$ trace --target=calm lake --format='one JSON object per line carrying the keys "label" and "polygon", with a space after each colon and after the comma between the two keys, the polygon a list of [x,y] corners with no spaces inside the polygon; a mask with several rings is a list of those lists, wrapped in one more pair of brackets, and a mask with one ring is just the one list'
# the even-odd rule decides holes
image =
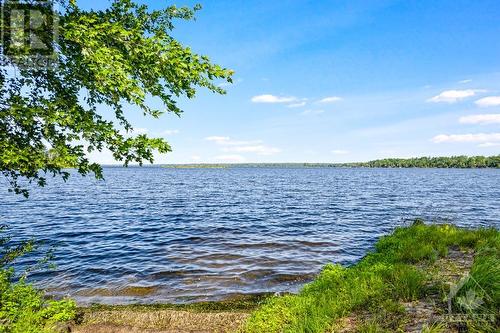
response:
{"label": "calm lake", "polygon": [[105,168],[105,182],[73,175],[67,184],[50,179],[48,187],[33,190],[28,200],[8,193],[4,185],[0,192],[0,223],[9,225],[11,233],[22,238],[35,238],[56,246],[55,255],[56,270],[34,274],[33,278],[53,294],[74,296],[80,303],[181,302],[223,299],[234,295],[273,292],[295,291],[308,281],[328,262],[350,264],[364,256],[378,238],[417,216],[436,221],[450,221],[462,226],[500,226],[500,170],[284,168],[177,169],[149,168]]}

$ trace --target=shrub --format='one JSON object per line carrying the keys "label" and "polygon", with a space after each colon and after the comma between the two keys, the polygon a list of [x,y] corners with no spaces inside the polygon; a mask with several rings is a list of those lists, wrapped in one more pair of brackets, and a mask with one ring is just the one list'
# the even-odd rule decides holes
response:
{"label": "shrub", "polygon": [[[50,333],[54,332],[59,324],[72,320],[76,314],[76,304],[71,300],[65,300],[57,301],[47,299],[44,294],[26,281],[27,271],[19,276],[16,276],[14,270],[11,266],[19,257],[33,250],[37,245],[33,242],[24,242],[15,246],[9,246],[9,239],[5,237],[0,237],[0,333]],[[0,228],[0,233],[6,229]],[[43,259],[41,263],[46,262]]]}

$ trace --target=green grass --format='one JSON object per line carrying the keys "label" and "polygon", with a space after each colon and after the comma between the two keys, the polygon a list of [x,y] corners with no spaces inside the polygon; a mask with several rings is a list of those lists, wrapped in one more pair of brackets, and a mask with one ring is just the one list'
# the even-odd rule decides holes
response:
{"label": "green grass", "polygon": [[[292,333],[305,332],[325,332],[334,330],[335,324],[341,318],[356,315],[364,320],[356,329],[360,332],[388,332],[400,330],[405,320],[404,310],[398,304],[419,299],[432,291],[427,282],[430,278],[428,272],[420,267],[431,264],[441,257],[446,256],[450,247],[468,248],[477,251],[471,273],[475,282],[469,281],[459,292],[465,295],[470,288],[476,291],[484,300],[481,310],[496,313],[499,306],[500,273],[499,268],[500,239],[498,230],[492,229],[465,230],[449,225],[426,225],[418,219],[412,226],[397,228],[392,235],[384,237],[377,242],[374,252],[370,253],[357,264],[348,268],[331,264],[326,265],[315,281],[305,286],[299,294],[271,298],[260,308],[252,314],[242,331],[247,332],[288,332]],[[454,307],[456,311],[466,311],[455,302]],[[468,327],[473,328],[475,323],[471,322]]]}

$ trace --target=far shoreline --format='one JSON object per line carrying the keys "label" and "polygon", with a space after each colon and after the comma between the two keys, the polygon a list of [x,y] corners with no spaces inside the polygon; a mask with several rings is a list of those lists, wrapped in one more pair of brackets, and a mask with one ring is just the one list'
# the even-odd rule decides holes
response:
{"label": "far shoreline", "polygon": [[[288,168],[292,169],[305,168],[366,168],[409,169],[415,168],[422,169],[496,169],[500,168],[500,155],[486,156],[463,156],[439,157],[392,158],[380,159],[364,162],[301,162],[251,163],[181,163],[140,165],[129,165],[129,167],[158,167],[170,169],[220,169],[243,168]],[[119,164],[103,164],[104,167],[124,167]]]}

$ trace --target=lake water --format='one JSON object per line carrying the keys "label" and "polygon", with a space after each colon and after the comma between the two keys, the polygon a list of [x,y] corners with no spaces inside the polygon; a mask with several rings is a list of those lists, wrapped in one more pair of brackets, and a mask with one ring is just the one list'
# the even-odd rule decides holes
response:
{"label": "lake water", "polygon": [[295,291],[308,281],[328,262],[351,264],[366,254],[380,236],[416,217],[437,221],[447,220],[462,226],[500,226],[500,170],[281,168],[179,169],[149,168],[105,168],[105,182],[73,175],[66,185],[52,179],[46,188],[33,190],[29,200],[7,193],[5,186],[0,190],[0,220],[18,237],[35,237],[57,247],[55,253],[56,270],[33,275],[34,280],[54,294],[75,296],[80,303],[185,302],[222,299],[241,294]]}

